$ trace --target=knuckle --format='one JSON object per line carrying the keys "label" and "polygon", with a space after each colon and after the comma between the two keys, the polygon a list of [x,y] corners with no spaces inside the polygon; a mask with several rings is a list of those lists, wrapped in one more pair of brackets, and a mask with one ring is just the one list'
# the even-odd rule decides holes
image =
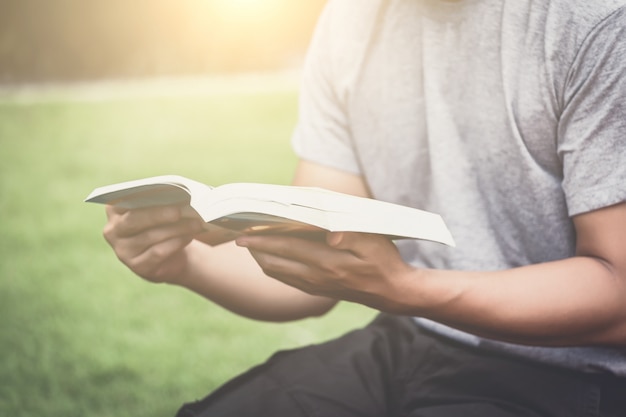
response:
{"label": "knuckle", "polygon": [[345,269],[337,267],[334,263],[327,262],[323,262],[319,267],[321,271],[322,274],[326,276],[332,276],[341,279],[346,273]]}
{"label": "knuckle", "polygon": [[275,275],[276,271],[276,269],[274,265],[270,262],[261,262],[259,263],[263,272],[267,275],[271,276]]}
{"label": "knuckle", "polygon": [[167,258],[170,254],[170,250],[168,246],[161,244],[162,245],[157,245],[151,248],[150,253],[151,257],[160,260]]}
{"label": "knuckle", "polygon": [[118,257],[122,263],[123,263],[129,268],[135,272],[136,272],[142,269],[143,263],[140,259],[136,258],[126,257],[118,253]]}
{"label": "knuckle", "polygon": [[133,272],[137,275],[141,277],[146,279],[150,277],[152,272],[153,266],[147,263],[136,258],[130,259],[125,262],[126,266]]}
{"label": "knuckle", "polygon": [[263,272],[267,275],[271,276],[276,275],[277,271],[279,270],[277,261],[271,257],[264,256],[260,256],[256,259],[261,268]]}
{"label": "knuckle", "polygon": [[104,227],[102,231],[102,234],[104,238],[108,243],[112,244],[112,243],[115,239],[115,230],[113,226],[109,223],[107,223]]}

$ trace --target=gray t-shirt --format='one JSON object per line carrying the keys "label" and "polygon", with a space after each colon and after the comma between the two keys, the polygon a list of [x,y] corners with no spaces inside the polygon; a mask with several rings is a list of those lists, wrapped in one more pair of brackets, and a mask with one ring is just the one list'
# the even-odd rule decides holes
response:
{"label": "gray t-shirt", "polygon": [[[399,244],[404,258],[413,265],[434,268],[466,270],[494,270],[566,258],[575,254],[575,236],[571,216],[626,201],[626,0],[559,0],[538,2],[527,0],[331,0],[321,17],[306,62],[301,93],[300,116],[293,140],[294,150],[303,159],[362,175],[376,198],[441,213],[456,240],[457,248],[419,241],[404,241]],[[609,371],[626,376],[626,350],[605,348],[544,348],[515,345],[476,337],[418,317],[419,325],[486,349],[502,350],[541,361],[589,371]]]}

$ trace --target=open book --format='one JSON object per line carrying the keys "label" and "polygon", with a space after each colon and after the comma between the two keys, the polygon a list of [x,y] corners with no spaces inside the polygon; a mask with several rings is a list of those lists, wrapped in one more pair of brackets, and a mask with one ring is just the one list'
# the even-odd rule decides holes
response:
{"label": "open book", "polygon": [[253,183],[233,183],[213,187],[181,176],[165,175],[120,183],[97,188],[86,198],[86,202],[109,204],[129,209],[172,204],[188,204],[192,209],[192,215],[204,219],[206,232],[201,240],[213,245],[232,240],[241,234],[262,233],[291,233],[313,237],[318,236],[326,231],[364,232],[385,235],[393,239],[402,238],[423,239],[454,246],[454,241],[441,216],[421,210],[367,198],[358,197],[317,188]]}

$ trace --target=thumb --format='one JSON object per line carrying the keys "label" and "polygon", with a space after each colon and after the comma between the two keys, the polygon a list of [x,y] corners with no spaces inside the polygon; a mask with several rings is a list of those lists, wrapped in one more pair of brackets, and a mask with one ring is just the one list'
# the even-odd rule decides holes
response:
{"label": "thumb", "polygon": [[330,246],[336,249],[346,249],[346,245],[345,238],[346,233],[342,232],[328,232],[326,235],[326,243]]}
{"label": "thumb", "polygon": [[383,236],[365,233],[349,232],[329,232],[326,237],[326,241],[329,246],[336,249],[349,251],[361,258],[367,258],[374,252],[379,252],[383,250],[384,246],[392,244],[389,240]]}

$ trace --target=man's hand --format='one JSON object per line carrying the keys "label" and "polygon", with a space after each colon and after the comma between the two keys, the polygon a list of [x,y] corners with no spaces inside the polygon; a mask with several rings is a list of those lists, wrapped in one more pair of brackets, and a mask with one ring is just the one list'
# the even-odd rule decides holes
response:
{"label": "man's hand", "polygon": [[108,220],[103,232],[105,238],[121,261],[135,273],[143,278],[152,282],[165,282],[174,283],[186,270],[188,261],[185,249],[197,233],[202,232],[202,224],[200,220],[184,216],[184,206],[170,206],[130,210],[107,206],[106,211]]}
{"label": "man's hand", "polygon": [[286,236],[247,236],[237,239],[237,244],[248,248],[265,273],[276,279],[310,294],[323,296],[338,300],[344,300],[361,303],[380,310],[393,311],[404,283],[414,269],[403,261],[395,245],[388,239],[379,235],[341,232],[343,233],[328,233],[325,241],[316,241]]}

